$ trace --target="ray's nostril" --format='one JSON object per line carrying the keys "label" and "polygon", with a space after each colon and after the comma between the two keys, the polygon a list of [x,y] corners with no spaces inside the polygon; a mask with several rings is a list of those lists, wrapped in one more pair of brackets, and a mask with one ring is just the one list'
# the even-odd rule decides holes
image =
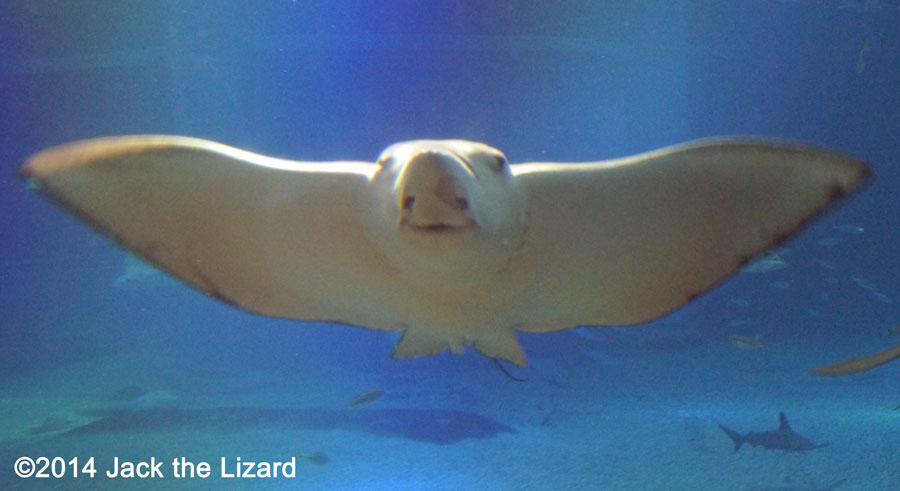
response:
{"label": "ray's nostril", "polygon": [[403,200],[402,205],[402,209],[407,211],[411,210],[413,206],[415,201],[415,197],[413,196],[406,196]]}

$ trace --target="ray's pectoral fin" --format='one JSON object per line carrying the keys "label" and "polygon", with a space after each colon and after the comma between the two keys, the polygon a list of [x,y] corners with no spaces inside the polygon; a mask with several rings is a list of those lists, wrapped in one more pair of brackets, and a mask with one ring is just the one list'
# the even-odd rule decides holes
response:
{"label": "ray's pectoral fin", "polygon": [[627,325],[651,321],[683,305],[740,269],[746,262],[785,240],[807,221],[841,197],[860,187],[871,174],[865,164],[852,158],[801,146],[764,141],[720,139],[692,142],[622,159],[578,164],[533,163],[516,165],[514,172],[521,186],[530,192],[529,232],[517,263],[528,265],[522,281],[530,281],[532,298],[540,299],[527,310],[528,331],[546,331],[581,325]]}
{"label": "ray's pectoral fin", "polygon": [[[80,141],[43,151],[30,159],[20,173],[40,184],[42,190],[141,257],[196,288],[216,298],[249,311],[271,316],[308,320],[340,319],[349,323],[362,323],[359,305],[372,284],[385,278],[360,221],[357,199],[377,167],[368,162],[306,162],[281,160],[200,139],[167,135],[137,135]],[[307,278],[329,278],[327,282],[311,281]],[[359,292],[351,293],[352,285],[361,285]],[[335,298],[353,298],[355,302],[339,301]]]}

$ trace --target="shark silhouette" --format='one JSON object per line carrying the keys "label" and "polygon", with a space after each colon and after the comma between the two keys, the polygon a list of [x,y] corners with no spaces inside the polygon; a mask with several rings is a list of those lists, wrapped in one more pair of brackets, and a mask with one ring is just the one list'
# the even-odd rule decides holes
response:
{"label": "shark silhouette", "polygon": [[730,429],[719,423],[719,427],[730,437],[734,444],[735,453],[745,443],[755,447],[760,446],[766,449],[775,450],[782,450],[786,452],[804,452],[829,445],[827,443],[817,444],[792,430],[783,411],[779,416],[779,427],[775,430],[759,432],[752,432],[742,435]]}

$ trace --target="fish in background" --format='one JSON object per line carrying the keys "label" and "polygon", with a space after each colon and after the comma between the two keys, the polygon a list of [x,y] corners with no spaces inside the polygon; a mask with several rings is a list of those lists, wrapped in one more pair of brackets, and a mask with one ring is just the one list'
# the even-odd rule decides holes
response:
{"label": "fish in background", "polygon": [[758,340],[758,335],[754,337],[745,336],[745,335],[734,334],[729,337],[729,341],[738,348],[744,350],[755,350],[763,348],[765,346]]}
{"label": "fish in background", "polygon": [[882,10],[882,6],[880,0],[838,0],[838,9],[845,9],[854,11],[858,13],[877,13]]}
{"label": "fish in background", "polygon": [[[900,357],[900,345],[891,348],[874,354],[848,360],[813,369],[813,373],[826,376],[842,375],[864,371],[881,365]],[[892,331],[896,331],[900,326],[892,329]]]}
{"label": "fish in background", "polygon": [[[836,8],[839,10],[846,10],[864,14],[875,13],[882,11],[882,5],[880,0],[815,0],[813,3],[823,8]],[[809,0],[779,0],[783,3],[790,3],[807,4]]]}
{"label": "fish in background", "polygon": [[816,259],[813,261],[824,269],[832,271],[836,271],[839,270],[839,266],[834,262],[822,259]]}
{"label": "fish in background", "polygon": [[784,413],[779,414],[779,427],[775,430],[756,432],[749,432],[743,435],[719,423],[719,427],[734,442],[734,452],[738,451],[741,446],[745,443],[755,447],[760,446],[768,450],[781,450],[785,452],[804,452],[826,446],[829,443],[817,444],[793,431]]}
{"label": "fish in background", "polygon": [[785,280],[778,280],[771,283],[770,286],[774,288],[785,290],[790,288],[791,284],[789,281]]}
{"label": "fish in background", "polygon": [[832,225],[831,230],[847,234],[851,234],[855,235],[864,233],[865,229],[860,226],[848,224],[841,225]]}
{"label": "fish in background", "polygon": [[764,273],[778,270],[786,268],[789,265],[778,254],[772,251],[767,251],[741,268],[741,272],[746,273]]}
{"label": "fish in background", "polygon": [[295,458],[304,460],[314,465],[323,465],[327,463],[329,459],[325,453],[316,451],[318,452],[298,453],[293,455]]}
{"label": "fish in background", "polygon": [[837,245],[843,240],[838,237],[826,237],[817,241],[820,246],[827,247],[832,247]]}
{"label": "fish in background", "polygon": [[884,303],[892,304],[893,300],[890,296],[884,293],[872,282],[860,276],[851,276],[851,281],[861,288],[873,294],[876,299]]}
{"label": "fish in background", "polygon": [[857,75],[862,75],[865,70],[867,57],[871,49],[870,43],[866,40],[861,46],[859,52],[858,50],[856,65],[856,70]]}
{"label": "fish in background", "polygon": [[380,390],[371,390],[359,394],[351,399],[344,407],[345,410],[352,410],[361,408],[369,405],[379,399],[384,395],[384,392]]}

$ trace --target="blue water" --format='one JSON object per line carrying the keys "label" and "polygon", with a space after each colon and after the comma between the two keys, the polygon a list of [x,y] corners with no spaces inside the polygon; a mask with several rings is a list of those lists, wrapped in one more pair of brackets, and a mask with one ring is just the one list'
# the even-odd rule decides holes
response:
{"label": "blue water", "polygon": [[[825,0],[554,2],[494,2],[476,7],[450,1],[332,2],[278,1],[256,2],[21,1],[0,4],[0,313],[0,486],[10,489],[709,489],[824,488],[843,479],[838,489],[898,489],[900,478],[896,463],[900,361],[857,375],[821,379],[808,369],[900,344],[888,331],[900,323],[900,199],[900,3],[895,0]],[[474,350],[400,361],[388,358],[397,335],[350,327],[268,319],[239,311],[132,262],[122,250],[29,187],[15,173],[28,156],[47,147],[83,138],[134,133],[168,133],[207,138],[261,153],[300,160],[373,160],[389,143],[416,138],[460,138],[482,141],[503,150],[512,162],[601,160],[641,152],[700,137],[737,134],[796,140],[849,153],[869,162],[877,177],[870,186],[816,220],[777,251],[789,267],[765,273],[742,273],[669,316],[644,326],[518,335],[531,365],[510,370],[529,382],[512,383]],[[285,460],[310,451],[327,454],[327,464],[297,460],[296,477],[275,479],[109,479],[15,478],[12,465],[20,456],[96,457],[98,470],[119,459],[244,460]],[[783,410],[798,433],[828,446],[799,455],[754,448],[735,452],[716,421],[743,432],[774,429]],[[385,395],[356,413],[341,410],[353,396],[377,388]],[[764,347],[745,351],[728,341],[733,333],[757,338]],[[36,432],[50,415],[62,421],[58,430]]]}

